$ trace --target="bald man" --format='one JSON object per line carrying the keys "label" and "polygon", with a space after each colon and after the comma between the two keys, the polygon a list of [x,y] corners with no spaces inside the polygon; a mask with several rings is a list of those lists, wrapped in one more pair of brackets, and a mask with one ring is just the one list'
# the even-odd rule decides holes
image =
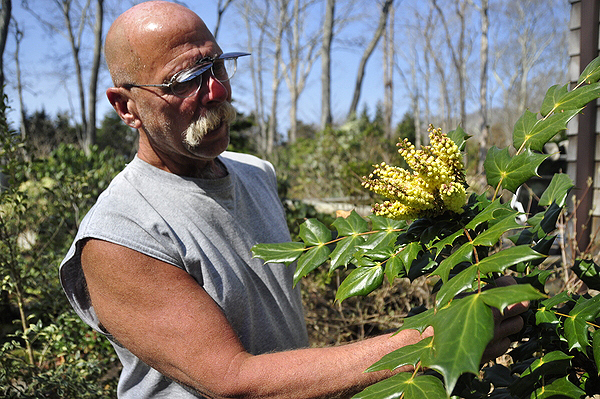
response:
{"label": "bald man", "polygon": [[[424,338],[414,330],[374,338],[340,347],[309,349],[299,290],[292,288],[292,269],[251,259],[251,246],[261,242],[284,242],[290,239],[276,187],[275,174],[271,165],[254,157],[225,151],[229,142],[229,126],[235,114],[231,105],[230,64],[247,53],[224,53],[201,19],[189,9],[171,2],[154,1],[139,4],[124,13],[113,23],[106,37],[105,52],[114,87],[107,89],[107,97],[123,121],[139,131],[139,154],[115,179],[86,216],[60,270],[61,283],[73,307],[86,323],[109,338],[123,365],[118,388],[118,398],[219,398],[240,397],[307,398],[348,396],[391,374],[362,372],[388,352]],[[498,334],[501,354],[505,349],[504,337],[520,329],[519,321],[509,317]]]}

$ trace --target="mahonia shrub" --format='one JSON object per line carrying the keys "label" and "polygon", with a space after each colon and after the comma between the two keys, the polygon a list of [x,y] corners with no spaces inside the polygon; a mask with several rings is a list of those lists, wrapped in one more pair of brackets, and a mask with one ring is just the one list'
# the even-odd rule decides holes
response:
{"label": "mahonia shrub", "polygon": [[[554,397],[581,398],[600,394],[600,294],[600,267],[585,253],[568,265],[570,277],[581,280],[590,290],[573,292],[567,289],[550,296],[546,291],[546,281],[558,272],[545,263],[556,238],[558,223],[564,224],[564,207],[573,183],[566,174],[557,173],[537,202],[543,210],[533,215],[523,215],[501,201],[502,192],[514,193],[537,173],[538,167],[548,156],[542,149],[588,103],[600,97],[600,61],[599,57],[587,66],[572,89],[567,85],[551,87],[546,93],[539,114],[526,110],[514,126],[512,147],[488,149],[484,164],[488,188],[485,192],[466,195],[462,155],[468,135],[460,128],[445,134],[438,129],[430,128],[430,144],[418,150],[406,140],[399,143],[399,151],[411,170],[380,163],[364,181],[364,186],[385,198],[384,202],[374,205],[372,214],[366,219],[353,212],[346,217],[337,218],[329,227],[315,219],[308,219],[298,228],[300,241],[280,244],[259,244],[253,248],[254,257],[295,266],[294,285],[321,265],[330,275],[340,267],[350,270],[336,292],[336,301],[368,294],[382,286],[385,279],[391,284],[398,278],[414,280],[425,275],[435,286],[435,301],[431,308],[414,309],[405,319],[401,329],[415,329],[422,332],[431,325],[435,334],[415,344],[394,350],[366,371],[395,370],[403,366],[413,366],[414,372],[401,372],[364,390],[354,397],[363,399],[394,398],[547,398]],[[508,361],[481,364],[483,352],[494,335],[493,307],[502,312],[507,306],[529,300],[529,310],[524,314],[525,326],[515,337]],[[513,275],[519,284],[508,286],[496,286],[496,279],[505,274]]]}

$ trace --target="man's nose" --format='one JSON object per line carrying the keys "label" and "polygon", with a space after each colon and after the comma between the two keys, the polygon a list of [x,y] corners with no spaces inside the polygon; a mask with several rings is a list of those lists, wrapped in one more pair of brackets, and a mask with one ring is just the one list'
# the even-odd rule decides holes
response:
{"label": "man's nose", "polygon": [[227,84],[222,82],[217,79],[211,74],[207,78],[205,90],[201,90],[201,100],[203,105],[208,105],[212,103],[220,103],[228,100],[229,96],[229,89]]}

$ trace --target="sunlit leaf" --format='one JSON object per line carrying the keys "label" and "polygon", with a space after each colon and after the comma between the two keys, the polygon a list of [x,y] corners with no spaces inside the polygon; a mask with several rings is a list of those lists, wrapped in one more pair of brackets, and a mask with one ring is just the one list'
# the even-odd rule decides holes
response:
{"label": "sunlit leaf", "polygon": [[563,324],[564,326],[565,336],[570,350],[573,349],[585,350],[590,345],[589,340],[588,322],[596,318],[600,312],[600,294],[590,299],[580,297],[577,303],[569,313],[569,317],[565,319]]}
{"label": "sunlit leaf", "polygon": [[577,83],[585,82],[589,84],[597,82],[600,78],[600,57],[597,57],[589,63],[579,77]]}
{"label": "sunlit leaf", "polygon": [[474,280],[477,275],[477,267],[473,265],[459,273],[443,285],[436,295],[436,306],[441,307],[445,305],[458,294],[470,289],[472,287]]}
{"label": "sunlit leaf", "polygon": [[386,370],[393,370],[406,365],[416,366],[423,354],[431,351],[432,345],[432,337],[427,337],[412,345],[407,345],[387,354],[371,366],[366,371],[368,372]]}
{"label": "sunlit leaf", "polygon": [[402,327],[397,330],[400,331],[410,329],[414,329],[418,331],[422,334],[425,330],[425,329],[431,325],[431,320],[435,313],[435,309],[431,308],[423,312],[404,319],[403,322]]}
{"label": "sunlit leaf", "polygon": [[482,355],[487,345],[493,337],[494,323],[491,309],[483,301],[480,294],[473,294],[462,298],[453,300],[449,305],[439,311],[431,320],[434,330],[435,341],[433,354],[428,362],[423,362],[424,366],[435,369],[443,375],[445,380],[447,393],[451,393],[460,375],[464,373],[478,374]]}
{"label": "sunlit leaf", "polygon": [[326,243],[331,240],[331,231],[322,223],[316,219],[312,218],[307,220],[300,225],[299,235],[301,239],[305,242],[307,246],[312,245],[318,245]]}
{"label": "sunlit leaf", "polygon": [[502,187],[514,193],[524,183],[532,177],[537,175],[537,170],[543,161],[551,155],[545,154],[533,153],[529,149],[519,154],[512,157],[505,171],[502,171],[503,175],[502,182]]}
{"label": "sunlit leaf", "polygon": [[365,235],[366,240],[362,244],[358,245],[359,248],[372,251],[378,248],[389,246],[393,245],[397,239],[399,232],[392,232],[385,230],[381,231],[377,231],[371,234]]}
{"label": "sunlit leaf", "polygon": [[494,201],[487,206],[469,222],[466,226],[467,229],[474,229],[482,223],[490,220],[495,218],[494,214],[498,210],[504,206],[502,204],[499,198]]}
{"label": "sunlit leaf", "polygon": [[296,270],[294,274],[293,283],[294,286],[304,277],[309,273],[328,260],[330,252],[329,248],[324,245],[320,245],[310,249],[301,256],[298,260]]}
{"label": "sunlit leaf", "polygon": [[422,249],[421,245],[417,242],[413,242],[406,245],[397,255],[404,265],[406,272],[408,272],[412,263],[417,257]]}
{"label": "sunlit leaf", "polygon": [[263,259],[266,263],[283,263],[288,265],[296,260],[301,256],[305,249],[305,244],[298,242],[286,242],[288,243],[266,244],[263,243],[255,245],[252,249],[253,258],[254,257]]}
{"label": "sunlit leaf", "polygon": [[559,207],[563,207],[565,204],[566,198],[569,192],[574,185],[571,179],[568,175],[561,173],[556,173],[553,177],[550,183],[547,188],[542,195],[538,203],[541,206],[548,206],[555,202]]}
{"label": "sunlit leaf", "polygon": [[567,123],[582,110],[580,109],[571,109],[555,114],[553,114],[543,119],[537,121],[531,126],[532,119],[531,115],[535,115],[527,111],[522,118],[526,119],[521,126],[524,128],[517,128],[519,121],[515,127],[513,138],[513,144],[516,149],[527,148],[535,151],[542,152],[545,144],[559,132],[566,129]]}
{"label": "sunlit leaf", "polygon": [[448,132],[447,135],[457,146],[460,151],[464,150],[465,144],[466,146],[466,141],[470,136],[465,132],[461,126],[458,126],[455,130]]}
{"label": "sunlit leaf", "polygon": [[384,273],[387,278],[389,283],[392,284],[395,279],[400,276],[404,276],[406,273],[404,264],[401,259],[397,255],[393,255],[386,261]]}
{"label": "sunlit leaf", "polygon": [[402,397],[406,399],[441,399],[449,397],[445,392],[442,382],[436,377],[429,375],[420,375],[414,376],[410,373],[405,372],[393,376],[385,380],[372,385],[367,388],[353,397],[355,399],[393,399]]}
{"label": "sunlit leaf", "polygon": [[495,245],[503,234],[512,229],[522,228],[522,226],[517,223],[514,214],[506,216],[501,220],[477,236],[473,241],[473,245],[477,246],[481,245],[484,246],[491,246]]}
{"label": "sunlit leaf", "polygon": [[541,293],[530,285],[528,284],[517,284],[519,285],[514,285],[498,287],[482,291],[481,294],[481,299],[485,304],[496,308],[503,312],[506,306],[524,301],[528,301],[546,298],[546,295]]}
{"label": "sunlit leaf", "polygon": [[506,174],[508,165],[511,159],[508,148],[500,149],[493,145],[488,151],[484,163],[485,172],[488,184],[493,187],[498,186]]}
{"label": "sunlit leaf", "polygon": [[588,287],[596,290],[600,290],[600,267],[591,260],[586,260],[578,259],[575,263],[571,268],[575,273]]}
{"label": "sunlit leaf", "polygon": [[568,93],[568,84],[563,86],[555,85],[549,88],[543,100],[542,105],[540,109],[540,113],[542,116],[546,116],[556,108],[556,105],[564,95]]}
{"label": "sunlit leaf", "polygon": [[384,271],[382,266],[376,266],[372,267],[361,267],[353,270],[343,281],[337,291],[335,300],[340,302],[349,297],[359,295],[363,296],[368,294],[381,285],[384,277]]}
{"label": "sunlit leaf", "polygon": [[331,262],[330,273],[336,269],[341,266],[347,266],[353,256],[355,252],[359,250],[358,245],[359,245],[365,242],[365,237],[358,235],[353,235],[347,237],[336,243],[336,247],[331,254]]}
{"label": "sunlit leaf", "polygon": [[457,265],[462,262],[467,261],[471,261],[473,253],[473,244],[469,243],[465,243],[444,260],[443,260],[432,274],[433,275],[439,275],[444,283],[448,282],[448,278],[451,270]]}
{"label": "sunlit leaf", "polygon": [[516,122],[513,131],[513,144],[516,149],[520,149],[522,144],[531,136],[531,133],[535,126],[538,121],[537,115],[526,109],[523,114]]}
{"label": "sunlit leaf", "polygon": [[401,230],[407,228],[407,221],[400,221],[373,214],[368,216],[371,221],[373,230]]}
{"label": "sunlit leaf", "polygon": [[574,399],[580,399],[586,393],[568,380],[568,376],[564,377],[556,380],[551,383],[540,388],[531,394],[531,398],[540,399],[545,399],[555,397],[566,397]]}
{"label": "sunlit leaf", "polygon": [[347,218],[339,217],[331,224],[336,228],[339,236],[349,236],[361,233],[368,232],[368,225],[366,221],[353,210]]}
{"label": "sunlit leaf", "polygon": [[600,83],[592,83],[594,84],[585,85],[569,92],[563,95],[556,104],[554,112],[558,112],[577,109],[581,110],[586,104],[600,97]]}
{"label": "sunlit leaf", "polygon": [[515,264],[545,257],[545,256],[535,251],[527,246],[521,245],[508,248],[498,252],[481,260],[477,265],[480,272],[484,274],[493,273],[501,273],[507,268]]}
{"label": "sunlit leaf", "polygon": [[571,359],[574,358],[560,351],[553,351],[536,360],[525,370],[521,374],[520,378],[511,384],[509,387],[510,392],[517,397],[525,397],[532,391],[533,387],[547,375],[564,374],[571,365]]}

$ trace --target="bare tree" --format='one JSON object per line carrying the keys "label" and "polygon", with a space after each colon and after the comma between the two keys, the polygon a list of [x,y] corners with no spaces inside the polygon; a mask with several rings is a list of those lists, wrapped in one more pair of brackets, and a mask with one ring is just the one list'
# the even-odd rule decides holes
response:
{"label": "bare tree", "polygon": [[[42,15],[35,9],[30,6],[28,1],[24,0],[21,5],[26,9],[47,29],[51,32],[60,34],[68,40],[71,50],[77,83],[81,124],[80,138],[85,152],[89,153],[95,141],[96,103],[96,94],[98,71],[100,67],[102,36],[103,0],[96,0],[96,13],[90,12],[91,0],[87,0],[82,4],[76,0],[53,0],[54,5],[60,14],[61,22],[52,19],[54,15]],[[89,90],[88,94],[90,105],[86,106],[86,95],[84,87],[84,81],[82,63],[82,49],[84,35],[89,19],[93,18],[94,52],[90,75]]]}
{"label": "bare tree", "polygon": [[364,76],[367,62],[375,49],[386,27],[390,8],[394,0],[385,0],[381,7],[378,24],[373,36],[370,42],[366,48],[360,61],[356,79],[353,97],[347,117],[351,118],[356,115],[357,109],[362,87],[362,83]]}
{"label": "bare tree", "polygon": [[213,32],[215,39],[217,39],[221,22],[222,21],[222,17],[224,13],[232,2],[234,0],[218,0],[217,7],[217,19],[215,28]]}
{"label": "bare tree", "polygon": [[335,5],[336,1],[334,0],[326,0],[324,25],[323,26],[323,34],[321,52],[321,130],[332,124],[331,101],[331,48],[334,32]]}
{"label": "bare tree", "polygon": [[17,83],[17,91],[18,99],[20,110],[20,129],[21,137],[24,141],[28,135],[26,126],[25,122],[26,116],[26,112],[23,97],[23,88],[20,64],[20,47],[24,34],[23,30],[19,26],[18,22],[13,17],[12,22],[14,26],[15,46],[16,44],[14,56],[15,64],[16,71],[15,71]]}
{"label": "bare tree", "polygon": [[392,3],[389,13],[389,22],[385,31],[384,37],[383,54],[383,70],[384,92],[384,127],[385,137],[389,139],[393,139],[393,130],[392,123],[394,100],[394,87],[393,82],[395,58],[394,31],[394,25],[395,11],[394,6]]}
{"label": "bare tree", "polygon": [[[0,101],[3,101],[4,95],[4,86],[5,82],[4,71],[4,54],[12,12],[12,4],[11,0],[2,0],[2,8],[0,11]],[[0,117],[5,118],[5,112],[3,106]]]}
{"label": "bare tree", "polygon": [[[289,55],[289,61],[283,65],[284,75],[290,94],[290,128],[288,137],[288,141],[292,143],[296,141],[298,120],[297,116],[298,100],[305,87],[308,76],[316,59],[319,54],[316,50],[320,34],[319,30],[303,35],[305,32],[305,21],[308,10],[313,3],[314,5],[314,0],[306,1],[294,0],[291,22],[291,40],[288,40],[287,46]],[[301,42],[301,36],[306,37],[305,42]]]}
{"label": "bare tree", "polygon": [[488,128],[487,90],[489,49],[488,40],[489,24],[488,7],[488,0],[482,0],[478,7],[480,15],[481,31],[480,58],[480,115],[481,119],[480,130],[480,140],[479,157],[477,171],[481,175],[484,171],[484,162],[487,150]]}

